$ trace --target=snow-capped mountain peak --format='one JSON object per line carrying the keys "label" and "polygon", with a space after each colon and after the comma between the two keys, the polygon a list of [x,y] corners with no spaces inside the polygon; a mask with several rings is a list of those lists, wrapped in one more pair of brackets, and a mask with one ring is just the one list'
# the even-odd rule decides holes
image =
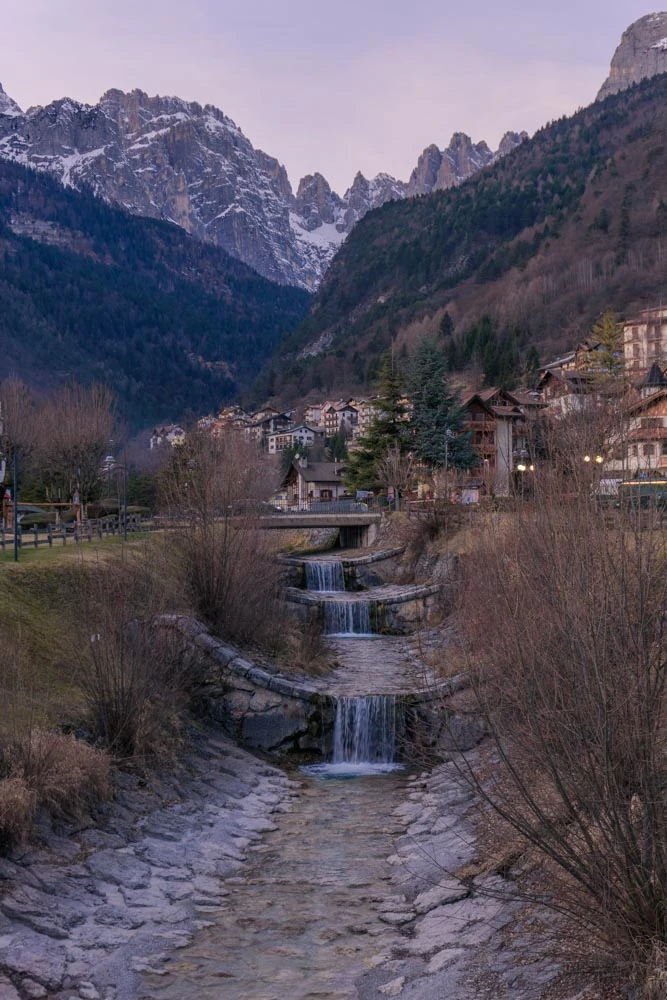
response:
{"label": "snow-capped mountain peak", "polygon": [[284,167],[273,157],[254,147],[238,125],[218,108],[169,96],[153,96],[137,89],[127,93],[117,89],[108,90],[96,105],[85,105],[67,98],[23,112],[0,87],[0,156],[55,174],[64,185],[90,187],[98,196],[133,213],[172,221],[200,240],[215,243],[271,279],[308,288],[316,287],[335,252],[353,227],[369,211],[391,200],[457,184],[497,156],[483,142],[474,144],[466,134],[457,132],[444,152],[433,146],[425,150],[407,185],[383,172],[368,181],[360,172],[341,198],[319,172],[302,178],[294,194]]}
{"label": "snow-capped mountain peak", "polygon": [[0,82],[0,115],[11,117],[19,116],[23,114],[22,110],[16,102],[6,94]]}

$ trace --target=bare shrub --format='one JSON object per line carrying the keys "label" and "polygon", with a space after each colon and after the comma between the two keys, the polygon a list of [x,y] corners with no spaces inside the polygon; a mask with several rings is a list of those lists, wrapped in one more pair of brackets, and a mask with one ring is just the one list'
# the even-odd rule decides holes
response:
{"label": "bare shrub", "polygon": [[284,663],[286,668],[292,672],[309,676],[324,676],[330,673],[334,666],[330,651],[323,637],[323,610],[319,608],[310,608],[306,622],[290,621],[287,625],[279,651],[279,662]]}
{"label": "bare shrub", "polygon": [[37,804],[47,810],[51,815],[69,818],[79,816],[94,802],[107,796],[109,792],[110,760],[106,753],[70,735],[41,729],[34,729],[17,738],[5,749],[4,764],[16,778],[21,779],[34,795]]}
{"label": "bare shrub", "polygon": [[23,846],[29,839],[32,829],[37,806],[37,797],[35,791],[29,788],[22,776],[11,776],[0,779],[0,854],[6,854],[17,847]]}
{"label": "bare shrub", "polygon": [[664,944],[656,944],[647,961],[643,985],[643,994],[644,1000],[662,1000],[667,994],[667,949]]}
{"label": "bare shrub", "polygon": [[163,477],[163,499],[174,521],[180,528],[173,533],[173,544],[178,556],[182,582],[193,608],[210,627],[232,640],[274,649],[284,628],[279,607],[280,571],[274,559],[275,543],[259,526],[263,499],[268,495],[273,471],[257,447],[248,443],[232,429],[216,437],[194,433],[175,456],[172,464]]}
{"label": "bare shrub", "polygon": [[109,621],[90,646],[82,676],[82,686],[87,702],[93,731],[114,754],[122,758],[137,757],[142,758],[159,756],[172,751],[178,743],[183,717],[187,703],[187,673],[179,648],[171,634],[164,634],[148,623]]}
{"label": "bare shrub", "polygon": [[667,942],[667,787],[665,618],[667,606],[667,556],[664,533],[644,518],[619,519],[611,525],[597,512],[587,478],[581,478],[574,457],[579,452],[571,452],[566,475],[536,477],[536,496],[499,530],[491,523],[479,538],[479,555],[466,561],[464,587],[458,615],[459,628],[466,641],[474,689],[497,750],[498,768],[491,777],[471,774],[483,796],[547,860],[552,877],[547,902],[577,918],[603,946],[646,970],[657,945]]}
{"label": "bare shrub", "polygon": [[83,693],[88,721],[95,736],[114,754],[122,758],[156,756],[172,752],[177,744],[187,704],[189,670],[176,634],[159,629],[154,623],[155,616],[168,609],[169,592],[155,576],[155,553],[152,549],[137,558],[106,562],[103,567],[79,566],[73,585],[80,609],[79,627],[73,635],[74,651],[79,665],[78,682]]}
{"label": "bare shrub", "polygon": [[387,448],[376,464],[376,480],[389,491],[393,491],[395,510],[399,509],[401,493],[405,493],[415,476],[415,465],[413,456],[404,454],[397,443]]}

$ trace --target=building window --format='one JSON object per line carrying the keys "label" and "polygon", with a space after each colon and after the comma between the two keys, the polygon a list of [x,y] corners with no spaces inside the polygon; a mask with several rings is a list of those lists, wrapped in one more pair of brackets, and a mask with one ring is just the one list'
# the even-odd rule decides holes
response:
{"label": "building window", "polygon": [[653,444],[644,444],[643,449],[643,453],[645,457],[653,457],[655,449]]}

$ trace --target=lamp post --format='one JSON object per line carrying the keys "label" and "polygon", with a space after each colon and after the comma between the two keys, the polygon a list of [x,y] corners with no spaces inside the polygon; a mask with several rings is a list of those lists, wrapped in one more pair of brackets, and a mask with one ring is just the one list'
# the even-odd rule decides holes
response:
{"label": "lamp post", "polygon": [[123,487],[122,510],[123,536],[124,541],[127,541],[127,460],[125,452],[123,458]]}
{"label": "lamp post", "polygon": [[19,532],[18,509],[18,470],[17,447],[13,447],[13,494],[14,502],[13,506],[14,552],[14,561],[18,563],[19,545]]}
{"label": "lamp post", "polygon": [[522,463],[519,463],[516,468],[520,475],[521,490],[520,491],[522,501],[524,498],[524,475],[527,469],[526,465]]}
{"label": "lamp post", "polygon": [[448,502],[450,497],[449,492],[448,469],[449,461],[449,444],[450,440],[454,435],[453,431],[449,428],[445,428],[445,483],[446,499]]}

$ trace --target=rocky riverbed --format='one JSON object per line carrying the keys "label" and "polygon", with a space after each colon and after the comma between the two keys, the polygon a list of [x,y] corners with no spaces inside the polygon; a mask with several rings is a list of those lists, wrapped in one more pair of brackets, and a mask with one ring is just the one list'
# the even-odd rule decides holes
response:
{"label": "rocky riverbed", "polygon": [[139,972],[158,966],[202,929],[230,892],[223,881],[241,871],[250,846],[275,827],[273,814],[289,807],[295,787],[283,772],[240,750],[224,738],[199,738],[182,765],[161,777],[152,776],[149,783],[136,774],[122,772],[117,776],[115,800],[97,816],[75,830],[43,828],[41,845],[0,863],[0,1000],[47,998],[60,1000],[132,1000],[137,996]]}
{"label": "rocky riverbed", "polygon": [[[126,1000],[163,995],[190,996],[185,985],[179,987],[179,966],[191,968],[193,948],[222,920],[247,926],[247,894],[251,892],[267,848],[280,871],[281,851],[288,840],[294,849],[293,823],[309,823],[305,778],[291,777],[215,735],[201,740],[178,773],[147,784],[138,775],[120,774],[116,799],[97,821],[70,831],[44,831],[44,843],[19,857],[0,862],[0,1000],[46,997],[56,1000]],[[342,941],[352,964],[343,988],[318,995],[371,1000],[400,996],[404,1000],[502,1000],[534,1000],[551,995],[562,970],[529,930],[526,908],[512,897],[512,884],[497,876],[458,877],[477,852],[472,794],[451,762],[406,778],[397,795],[393,791],[390,819],[383,819],[389,850],[355,886],[362,889],[364,917],[358,899],[348,901],[346,921],[326,929],[328,906],[321,906],[317,948],[333,948],[333,967],[340,966]],[[191,995],[207,1000],[219,997],[233,960],[224,954],[224,933],[213,953],[220,969],[215,987],[198,989]],[[284,927],[284,956],[294,947],[289,937],[302,914],[296,897],[294,919]],[[276,992],[239,993],[245,1000],[284,999],[276,980]],[[578,990],[561,996],[589,998],[597,994]],[[345,796],[339,785],[338,798],[345,807]],[[327,978],[318,957],[318,975]],[[326,892],[338,889],[329,878]],[[345,914],[345,898],[337,902]]]}

